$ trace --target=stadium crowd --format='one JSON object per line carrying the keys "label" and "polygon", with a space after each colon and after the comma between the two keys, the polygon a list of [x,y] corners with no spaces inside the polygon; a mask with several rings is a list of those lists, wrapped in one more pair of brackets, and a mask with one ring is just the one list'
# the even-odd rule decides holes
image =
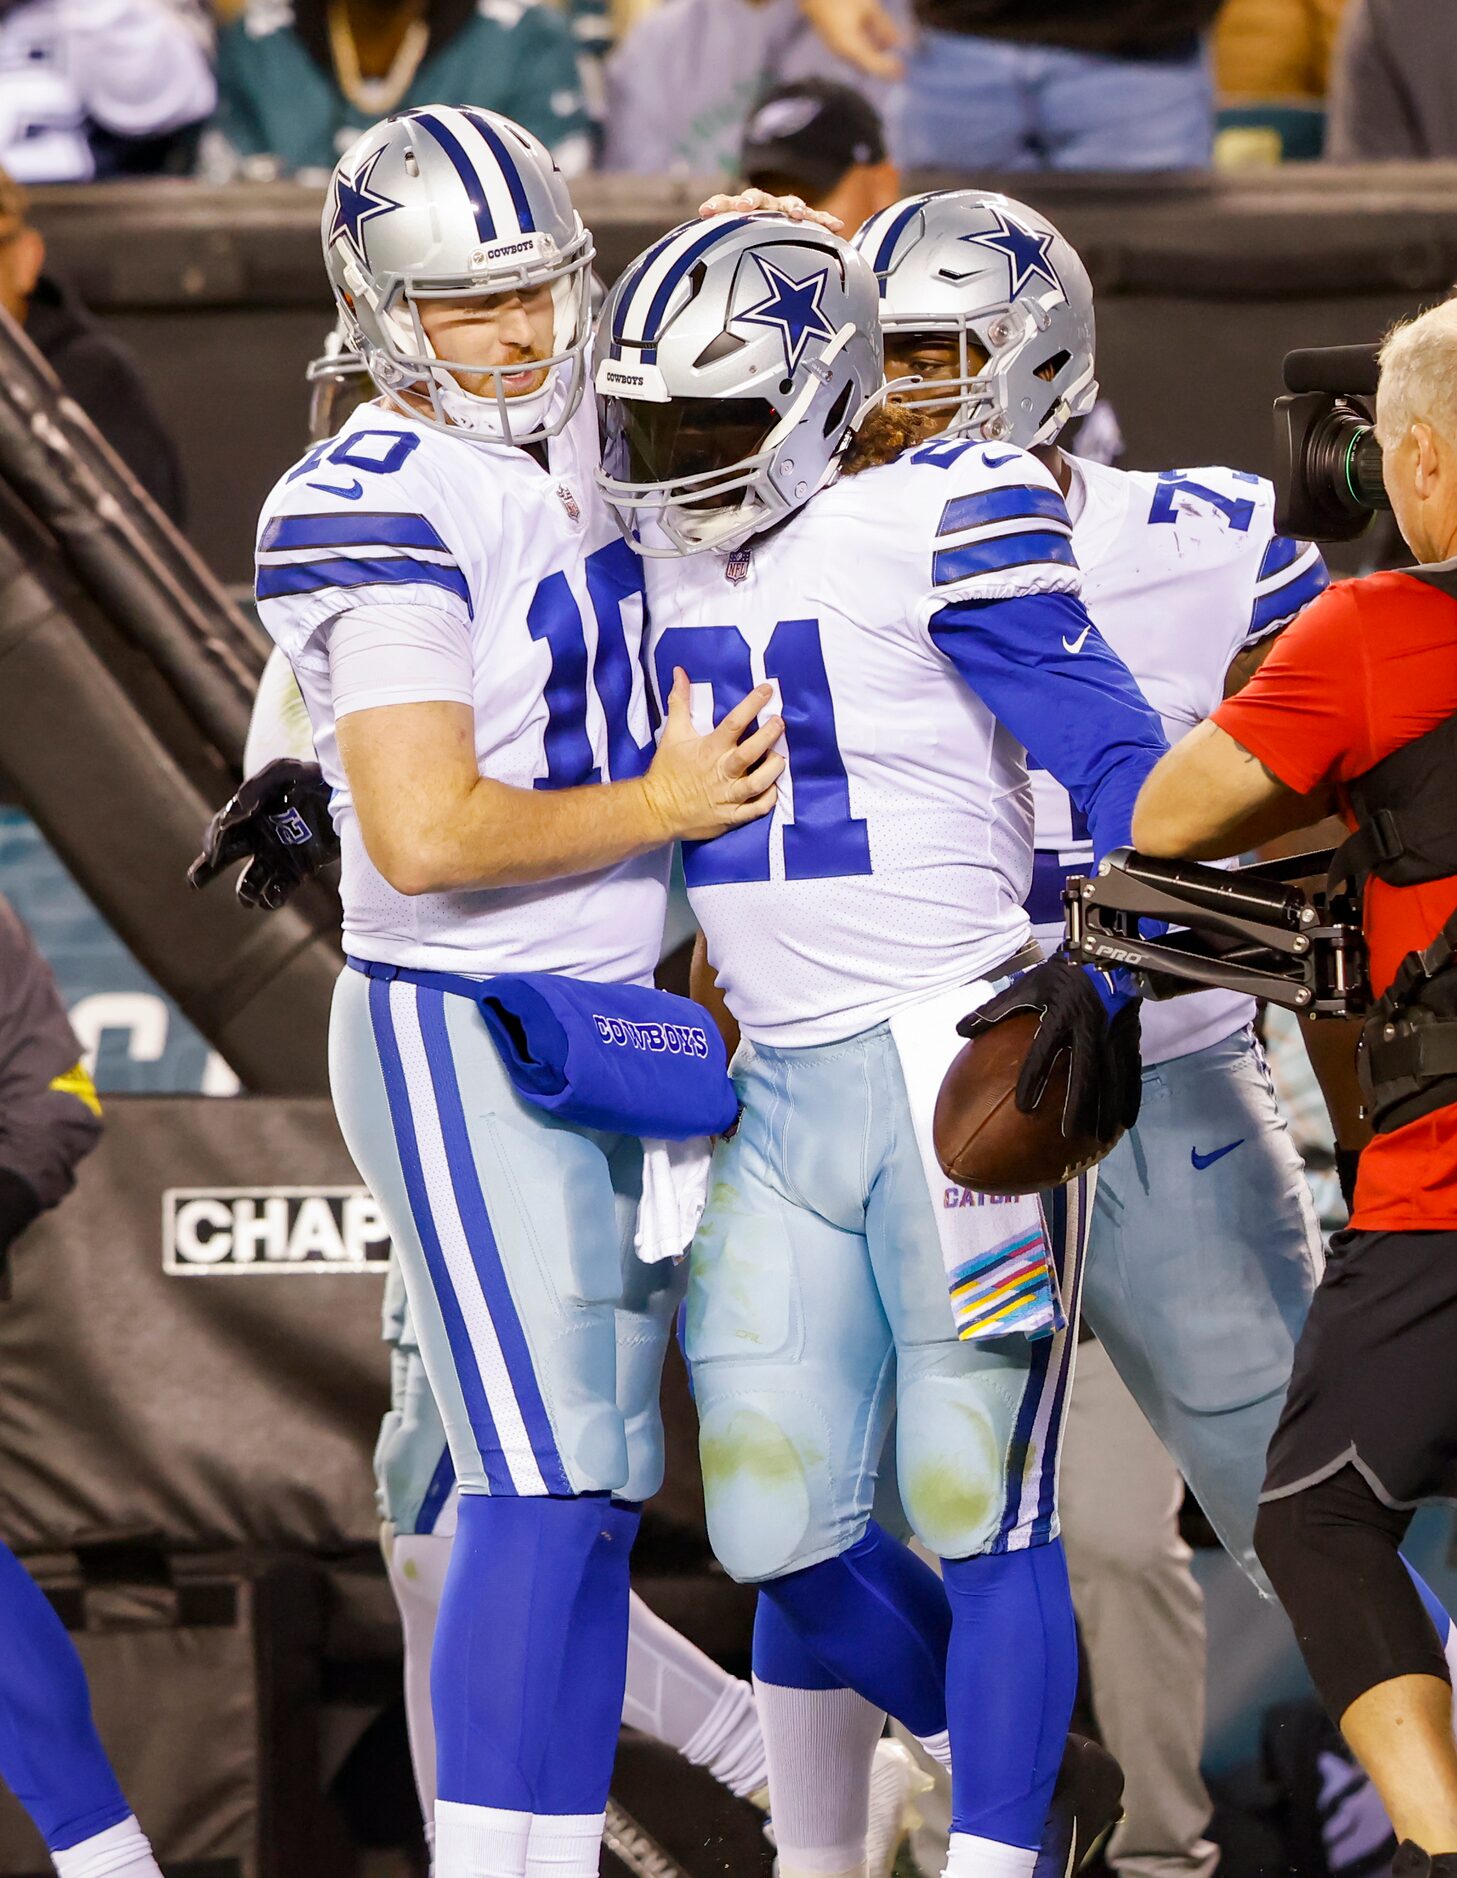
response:
{"label": "stadium crowd", "polygon": [[504,110],[545,141],[568,175],[588,170],[735,176],[743,124],[770,88],[812,77],[852,86],[883,114],[891,154],[902,167],[968,171],[1192,169],[1328,155],[1338,160],[1420,159],[1457,151],[1457,46],[1438,0],[924,0],[228,0],[12,0],[0,18],[0,163],[21,184],[148,174],[323,180],[342,149],[379,116],[431,101]]}

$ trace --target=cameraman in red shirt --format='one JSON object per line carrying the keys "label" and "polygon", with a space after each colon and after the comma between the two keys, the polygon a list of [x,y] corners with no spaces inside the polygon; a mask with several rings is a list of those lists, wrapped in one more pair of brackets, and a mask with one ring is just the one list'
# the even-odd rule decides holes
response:
{"label": "cameraman in red shirt", "polygon": [[1270,1448],[1255,1547],[1295,1629],[1315,1685],[1380,1792],[1402,1844],[1392,1878],[1457,1878],[1457,1767],[1449,1664],[1397,1551],[1419,1502],[1457,1498],[1457,963],[1457,627],[1457,304],[1445,303],[1395,331],[1383,347],[1376,419],[1385,483],[1400,530],[1421,566],[1335,585],[1286,630],[1251,683],[1163,758],[1144,786],[1132,822],[1136,848],[1157,857],[1227,858],[1336,809],[1360,835],[1345,855],[1365,884],[1363,917],[1374,993],[1392,996],[1365,1034],[1376,1132],[1361,1154],[1350,1229],[1339,1233],[1296,1354],[1289,1396]]}

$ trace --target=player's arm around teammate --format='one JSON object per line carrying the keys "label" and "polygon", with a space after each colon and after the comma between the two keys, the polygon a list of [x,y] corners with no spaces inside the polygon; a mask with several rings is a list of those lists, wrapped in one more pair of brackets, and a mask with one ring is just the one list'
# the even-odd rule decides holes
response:
{"label": "player's arm around teammate", "polygon": [[368,133],[339,164],[323,215],[324,255],[348,338],[380,392],[282,479],[265,505],[257,554],[259,614],[300,681],[340,843],[345,952],[329,1036],[331,1084],[344,1139],[387,1218],[460,1490],[458,1530],[443,1594],[431,1679],[437,1739],[436,1870],[444,1878],[517,1878],[548,1865],[562,1878],[594,1873],[623,1695],[631,1547],[640,1506],[662,1477],[658,1372],[680,1286],[675,1262],[638,1256],[634,1223],[653,1182],[657,1217],[677,1164],[643,1139],[708,1135],[732,1117],[732,1094],[701,1014],[651,989],[665,909],[668,842],[741,828],[773,807],[777,720],[736,742],[769,695],[762,687],[714,734],[694,733],[680,686],[658,751],[640,663],[642,574],[593,484],[598,455],[594,407],[583,401],[592,246],[549,154],[517,126],[491,113],[440,107],[400,114]]}

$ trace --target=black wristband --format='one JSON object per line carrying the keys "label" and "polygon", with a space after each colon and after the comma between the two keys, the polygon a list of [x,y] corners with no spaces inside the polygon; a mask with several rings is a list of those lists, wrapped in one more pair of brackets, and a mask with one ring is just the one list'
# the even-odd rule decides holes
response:
{"label": "black wristband", "polygon": [[42,1210],[40,1201],[33,1188],[21,1177],[8,1169],[0,1168],[0,1253],[4,1252]]}
{"label": "black wristband", "polygon": [[1360,1150],[1343,1148],[1338,1145],[1335,1152],[1335,1164],[1342,1194],[1349,1212],[1353,1210]]}

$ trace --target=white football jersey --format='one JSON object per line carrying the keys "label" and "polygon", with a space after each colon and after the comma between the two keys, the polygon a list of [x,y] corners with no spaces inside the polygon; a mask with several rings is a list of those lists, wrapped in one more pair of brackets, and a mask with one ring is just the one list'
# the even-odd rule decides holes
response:
{"label": "white football jersey", "polygon": [[977,977],[1010,958],[1031,936],[1024,903],[1031,871],[1031,795],[1024,748],[961,678],[929,633],[930,618],[948,603],[1078,590],[1065,508],[1049,473],[1025,452],[963,443],[926,446],[889,464],[834,483],[779,529],[737,551],[647,562],[654,675],[664,695],[678,666],[692,681],[695,722],[704,730],[761,680],[775,684],[788,759],[773,815],[683,853],[689,895],[729,1005],[749,1039],[790,1048],[834,1041],[867,1029],[911,1001]]}
{"label": "white football jersey", "polygon": [[[1103,638],[1131,670],[1173,744],[1210,715],[1222,698],[1226,670],[1242,647],[1276,632],[1325,588],[1329,579],[1317,547],[1275,534],[1273,487],[1260,477],[1219,467],[1154,473],[1132,472],[1069,456],[1076,478],[1068,499],[1084,601]],[[1065,790],[1045,771],[1033,770],[1038,858],[1029,910],[1046,949],[1059,943],[1063,932],[1062,885],[1068,874],[1088,871],[1094,850]],[[1254,1002],[1240,994],[1214,990],[1142,1007],[1143,1058],[1149,1064],[1192,1053],[1228,1036],[1252,1019]]]}
{"label": "white football jersey", "polygon": [[369,960],[473,974],[550,970],[614,983],[648,979],[660,954],[669,854],[666,850],[587,875],[533,885],[406,897],[393,890],[368,859],[337,752],[327,645],[332,624],[351,609],[428,608],[457,622],[470,647],[477,758],[481,775],[524,789],[626,779],[646,769],[654,747],[641,662],[643,571],[596,491],[597,419],[590,398],[548,450],[549,471],[528,451],[484,448],[375,403],[358,408],[336,437],[313,448],[277,485],[262,508],[256,554],[258,613],[299,680],[340,838],[345,951]]}

